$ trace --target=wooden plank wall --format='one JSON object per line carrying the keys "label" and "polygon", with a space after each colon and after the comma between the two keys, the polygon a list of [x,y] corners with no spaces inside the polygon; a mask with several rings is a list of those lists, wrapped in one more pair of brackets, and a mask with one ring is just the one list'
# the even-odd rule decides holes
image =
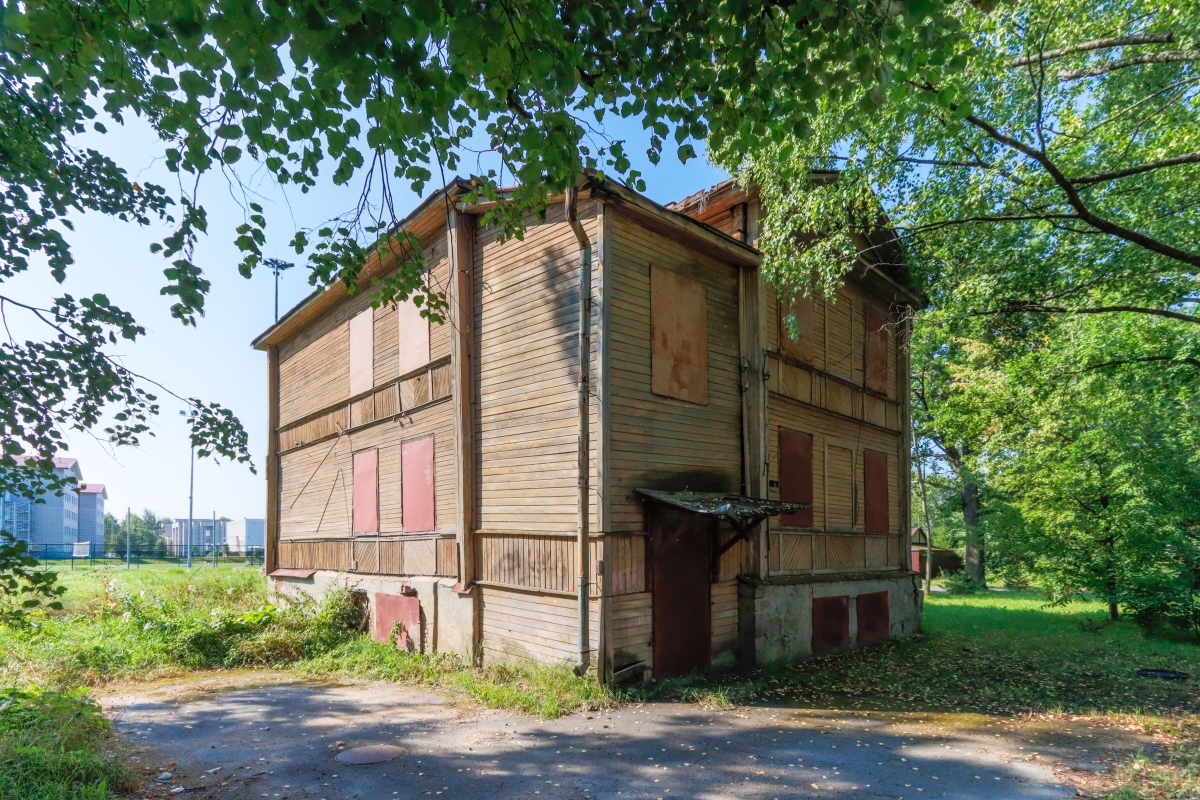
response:
{"label": "wooden plank wall", "polygon": [[[647,229],[614,209],[609,237],[610,313],[610,532],[645,530],[644,511],[633,491],[638,487],[738,491],[741,485],[742,467],[737,269]],[[650,265],[672,269],[707,286],[708,302],[709,393],[707,406],[657,396],[651,393]]]}
{"label": "wooden plank wall", "polygon": [[651,592],[644,592],[622,594],[611,599],[608,620],[609,628],[608,639],[611,649],[612,668],[614,672],[642,661],[650,668],[653,663],[652,632],[652,596]]}
{"label": "wooden plank wall", "polygon": [[279,551],[280,567],[293,568],[323,569],[387,575],[433,575],[451,577],[457,576],[457,552],[454,539],[445,537],[433,538],[406,537],[402,538],[361,539],[287,540],[281,542]]}
{"label": "wooden plank wall", "polygon": [[[478,471],[478,521],[483,531],[574,532],[577,521],[577,362],[579,247],[559,202],[548,207],[545,222],[529,217],[524,240],[499,241],[499,229],[479,228],[475,238],[475,345],[478,353],[476,374]],[[600,205],[592,200],[580,200],[577,212],[594,248],[598,247]],[[598,409],[594,397],[591,406],[591,485],[596,488],[596,448],[600,437]],[[593,309],[592,376],[596,375],[599,305]],[[593,488],[590,527],[597,531],[595,496]],[[601,269],[594,273],[593,296],[598,298]]]}
{"label": "wooden plank wall", "polygon": [[[280,557],[282,566],[346,570],[376,574],[457,576],[457,554],[452,537],[456,464],[450,399],[450,327],[433,322],[430,334],[431,362],[418,373],[399,375],[397,311],[392,305],[373,311],[373,391],[352,399],[349,394],[348,320],[370,305],[370,291],[364,290],[350,296],[280,348],[280,480],[281,488]],[[402,535],[400,474],[402,442],[433,434],[435,438],[435,495],[438,538],[424,534],[405,540],[393,538]],[[350,540],[353,452],[374,448],[379,450],[380,538]],[[425,253],[430,288],[444,292],[449,270],[443,230],[430,237]]]}
{"label": "wooden plank wall", "polygon": [[[837,302],[813,298],[814,357],[811,366],[797,362],[778,353],[781,333],[780,303],[768,286],[767,320],[769,363],[770,476],[772,497],[777,497],[779,431],[781,427],[813,434],[814,526],[810,533],[772,523],[768,569],[774,574],[898,569],[904,566],[900,547],[904,528],[902,499],[909,490],[907,476],[903,474],[901,376],[897,374],[898,317],[856,280],[852,279],[837,294]],[[888,459],[889,535],[864,534],[863,449],[885,451]],[[889,339],[887,394],[885,398],[864,390],[864,308],[869,306],[895,326]]]}
{"label": "wooden plank wall", "polygon": [[711,657],[714,662],[726,654],[736,651],[738,626],[738,580],[728,579],[712,584],[710,588],[711,620]]}
{"label": "wooden plank wall", "polygon": [[[479,586],[483,659],[485,664],[515,660],[548,663],[573,664],[578,660],[577,630],[578,612],[575,597],[483,585]],[[591,625],[591,646],[598,651],[600,631],[600,600],[595,598],[590,603]]]}
{"label": "wooden plank wall", "polygon": [[[482,532],[475,537],[476,548],[477,580],[485,584],[547,591],[575,595],[577,591],[577,538],[563,534]],[[603,556],[602,543],[597,537],[591,540],[590,565],[591,596],[599,596],[601,587],[596,568]]]}
{"label": "wooden plank wall", "polygon": [[[857,534],[850,536],[829,536],[801,534],[797,530],[773,524],[770,549],[770,568],[772,572],[827,572],[868,569],[892,569],[902,566],[897,543],[903,531],[901,493],[907,489],[900,467],[902,442],[900,435],[772,393],[770,399],[770,476],[772,497],[777,497],[779,427],[813,434],[814,530],[820,532],[842,531]],[[878,450],[887,454],[890,535],[864,534],[864,503],[862,449]]]}

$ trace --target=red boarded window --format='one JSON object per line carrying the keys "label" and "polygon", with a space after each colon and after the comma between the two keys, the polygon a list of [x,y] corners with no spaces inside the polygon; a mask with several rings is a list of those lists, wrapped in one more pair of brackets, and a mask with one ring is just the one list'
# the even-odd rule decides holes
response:
{"label": "red boarded window", "polygon": [[353,534],[372,534],[378,532],[378,451],[374,449],[353,454]]}
{"label": "red boarded window", "polygon": [[402,527],[405,532],[429,532],[435,530],[434,455],[434,436],[402,443],[402,480],[401,484],[402,502]]}
{"label": "red boarded window", "polygon": [[857,644],[861,646],[875,642],[887,640],[890,635],[890,619],[888,595],[887,590],[871,593],[857,595],[856,601],[857,633]]}
{"label": "red boarded window", "polygon": [[886,395],[888,388],[888,355],[889,335],[886,318],[869,307],[864,308],[865,347],[864,354],[865,385],[870,390]]}
{"label": "red boarded window", "polygon": [[813,500],[813,435],[780,428],[780,452],[779,471],[780,499],[786,501],[808,503],[810,507],[793,514],[789,514],[781,516],[781,524],[789,526],[812,527],[814,523],[812,504]]}
{"label": "red boarded window", "polygon": [[834,597],[814,598],[812,602],[812,648],[814,653],[818,654],[843,648],[849,644],[849,596],[836,596]]}
{"label": "red boarded window", "polygon": [[865,533],[890,533],[887,455],[881,451],[863,450],[864,479]]}
{"label": "red boarded window", "polygon": [[399,375],[404,376],[425,366],[430,360],[429,320],[421,316],[421,309],[411,299],[397,303],[399,353],[398,357]]}

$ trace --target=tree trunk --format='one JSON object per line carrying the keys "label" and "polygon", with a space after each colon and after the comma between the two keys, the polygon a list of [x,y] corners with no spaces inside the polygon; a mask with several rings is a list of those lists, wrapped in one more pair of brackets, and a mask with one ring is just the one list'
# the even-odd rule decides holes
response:
{"label": "tree trunk", "polygon": [[981,587],[985,587],[984,548],[981,534],[978,528],[979,506],[979,488],[967,470],[961,471],[963,514],[966,531],[966,569],[968,576]]}
{"label": "tree trunk", "polygon": [[1119,617],[1119,613],[1118,604],[1115,602],[1109,602],[1109,610],[1110,620],[1114,622],[1118,621]]}

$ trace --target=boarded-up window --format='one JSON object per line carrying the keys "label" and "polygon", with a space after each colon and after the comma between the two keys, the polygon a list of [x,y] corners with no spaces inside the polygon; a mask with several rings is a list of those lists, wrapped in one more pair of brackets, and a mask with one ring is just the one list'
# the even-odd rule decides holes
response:
{"label": "boarded-up window", "polygon": [[353,454],[353,534],[373,534],[378,532],[378,451],[374,449]]}
{"label": "boarded-up window", "polygon": [[811,506],[813,499],[813,438],[811,434],[797,432],[780,428],[780,453],[779,468],[780,500],[810,504],[810,507],[793,514],[782,515],[780,522],[784,525],[806,527],[813,526],[813,510]]}
{"label": "boarded-up window", "polygon": [[865,333],[864,358],[864,377],[866,388],[886,395],[888,387],[888,355],[889,335],[886,318],[867,306],[863,314]]}
{"label": "boarded-up window", "polygon": [[860,646],[886,640],[890,637],[890,620],[888,591],[882,591],[858,595],[856,599],[857,634],[857,644]]}
{"label": "boarded-up window", "polygon": [[402,482],[402,525],[404,532],[427,532],[435,530],[434,437],[430,436],[402,444]]}
{"label": "boarded-up window", "polygon": [[430,360],[429,320],[420,315],[420,308],[411,300],[397,303],[397,309],[399,344],[399,374],[403,376],[428,364]]}
{"label": "boarded-up window", "polygon": [[864,450],[863,455],[864,483],[864,501],[865,531],[869,533],[889,533],[889,499],[887,469],[887,454],[872,450]]}
{"label": "boarded-up window", "polygon": [[812,363],[814,355],[814,310],[812,298],[804,296],[799,293],[785,292],[780,301],[779,321],[781,350],[783,354],[807,363]]}
{"label": "boarded-up window", "polygon": [[656,394],[703,405],[708,403],[707,302],[706,286],[666,269],[652,265],[651,281],[652,392]]}
{"label": "boarded-up window", "polygon": [[846,295],[840,292],[835,302],[825,302],[826,347],[826,369],[831,373],[847,379],[851,378],[853,362],[852,357],[853,344],[852,339],[852,300]]}
{"label": "boarded-up window", "polygon": [[812,602],[812,649],[815,654],[833,651],[849,645],[849,596],[836,596],[834,597],[814,598]]}
{"label": "boarded-up window", "polygon": [[373,310],[369,308],[351,318],[349,322],[349,341],[350,395],[354,396],[370,390],[373,386]]}
{"label": "boarded-up window", "polygon": [[826,529],[835,530],[848,530],[854,525],[855,490],[854,481],[854,449],[827,443],[825,463],[825,519]]}

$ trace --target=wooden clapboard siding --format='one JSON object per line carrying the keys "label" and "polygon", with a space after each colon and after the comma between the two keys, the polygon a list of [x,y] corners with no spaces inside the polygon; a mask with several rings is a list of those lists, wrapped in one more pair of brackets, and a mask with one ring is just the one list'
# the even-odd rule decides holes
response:
{"label": "wooden clapboard siding", "polygon": [[[477,580],[485,584],[540,590],[565,594],[577,594],[578,556],[577,539],[568,535],[481,531],[474,538],[476,548]],[[589,559],[591,596],[598,596],[601,591],[596,569],[601,556],[600,539],[592,538]]]}
{"label": "wooden clapboard siding", "polygon": [[[293,338],[280,346],[280,426],[286,425],[349,398],[349,319],[371,307],[371,291],[364,287],[323,314]],[[382,307],[374,311],[373,332],[374,385],[379,385],[396,378],[396,318],[394,308]],[[431,245],[424,252],[429,272],[429,284],[436,290],[443,289],[447,279],[446,246],[444,232],[429,238]],[[449,331],[447,326],[434,324],[431,331],[431,354],[434,361],[449,355]]]}
{"label": "wooden clapboard siding", "polygon": [[372,448],[379,449],[379,484],[380,534],[401,534],[400,451],[402,442],[433,434],[435,438],[435,492],[437,533],[452,533],[454,529],[453,510],[455,506],[455,458],[452,428],[452,405],[448,402],[441,402],[413,412],[408,416],[368,426],[360,430],[351,430],[340,436],[285,452],[281,456],[281,538],[344,537],[349,535],[352,468],[352,452]]}
{"label": "wooden clapboard siding", "polygon": [[[609,318],[610,478],[610,531],[644,530],[643,509],[632,493],[639,487],[737,490],[741,484],[741,428],[737,268],[720,263],[701,253],[646,229],[621,213],[612,213],[608,273],[611,277]],[[708,313],[708,404],[704,406],[657,396],[651,393],[650,265],[673,270],[706,286]]]}
{"label": "wooden clapboard siding", "polygon": [[401,576],[432,576],[455,577],[457,570],[455,540],[449,537],[429,538],[372,538],[355,539],[297,540],[284,540],[280,542],[280,567],[318,569]]}
{"label": "wooden clapboard siding", "polygon": [[646,540],[643,535],[633,534],[631,535],[612,535],[607,538],[607,557],[605,569],[608,586],[608,594],[612,596],[644,592],[646,588],[645,558]]}
{"label": "wooden clapboard siding", "polygon": [[[577,463],[579,422],[577,412],[579,246],[560,205],[550,207],[544,223],[530,216],[524,240],[499,241],[497,229],[480,229],[475,236],[475,347],[478,354],[475,374],[478,524],[482,530],[538,532],[569,532],[577,527]],[[591,528],[596,529],[596,460],[599,426],[598,406],[593,398],[590,414]],[[599,234],[599,204],[586,200],[579,203],[579,217],[594,246]],[[598,307],[594,306],[591,356],[592,374],[596,375]],[[600,270],[594,270],[593,296],[598,296]]]}
{"label": "wooden clapboard siding", "polygon": [[[908,489],[901,475],[901,435],[783,396],[773,390],[770,394],[770,461],[771,497],[779,498],[779,427],[813,434],[813,524],[817,531],[857,533],[853,536],[800,535],[772,520],[770,570],[781,573],[855,571],[865,569],[893,569],[903,566],[894,543],[903,532],[901,498]],[[862,453],[866,448],[887,454],[889,534],[873,535],[864,533],[864,499]]]}
{"label": "wooden clapboard siding", "polygon": [[[741,574],[752,574],[756,572],[753,557],[753,550],[748,541],[742,540],[721,555],[717,568],[716,580],[721,581],[731,580]],[[717,538],[718,547],[723,545],[736,536],[735,532],[723,523],[718,529]]]}
{"label": "wooden clapboard siding", "polygon": [[[578,610],[574,597],[483,585],[480,588],[481,642],[485,664],[504,661],[521,660],[569,664],[578,660]],[[594,598],[590,604],[590,647],[599,650],[599,600]]]}
{"label": "wooden clapboard siding", "polygon": [[609,626],[608,638],[611,644],[611,660],[613,672],[640,662],[650,668],[653,663],[653,652],[652,595],[649,591],[619,595],[610,599]]}
{"label": "wooden clapboard siding", "polygon": [[738,624],[738,580],[724,580],[710,585],[711,621],[711,656],[714,662],[720,657],[736,649]]}

